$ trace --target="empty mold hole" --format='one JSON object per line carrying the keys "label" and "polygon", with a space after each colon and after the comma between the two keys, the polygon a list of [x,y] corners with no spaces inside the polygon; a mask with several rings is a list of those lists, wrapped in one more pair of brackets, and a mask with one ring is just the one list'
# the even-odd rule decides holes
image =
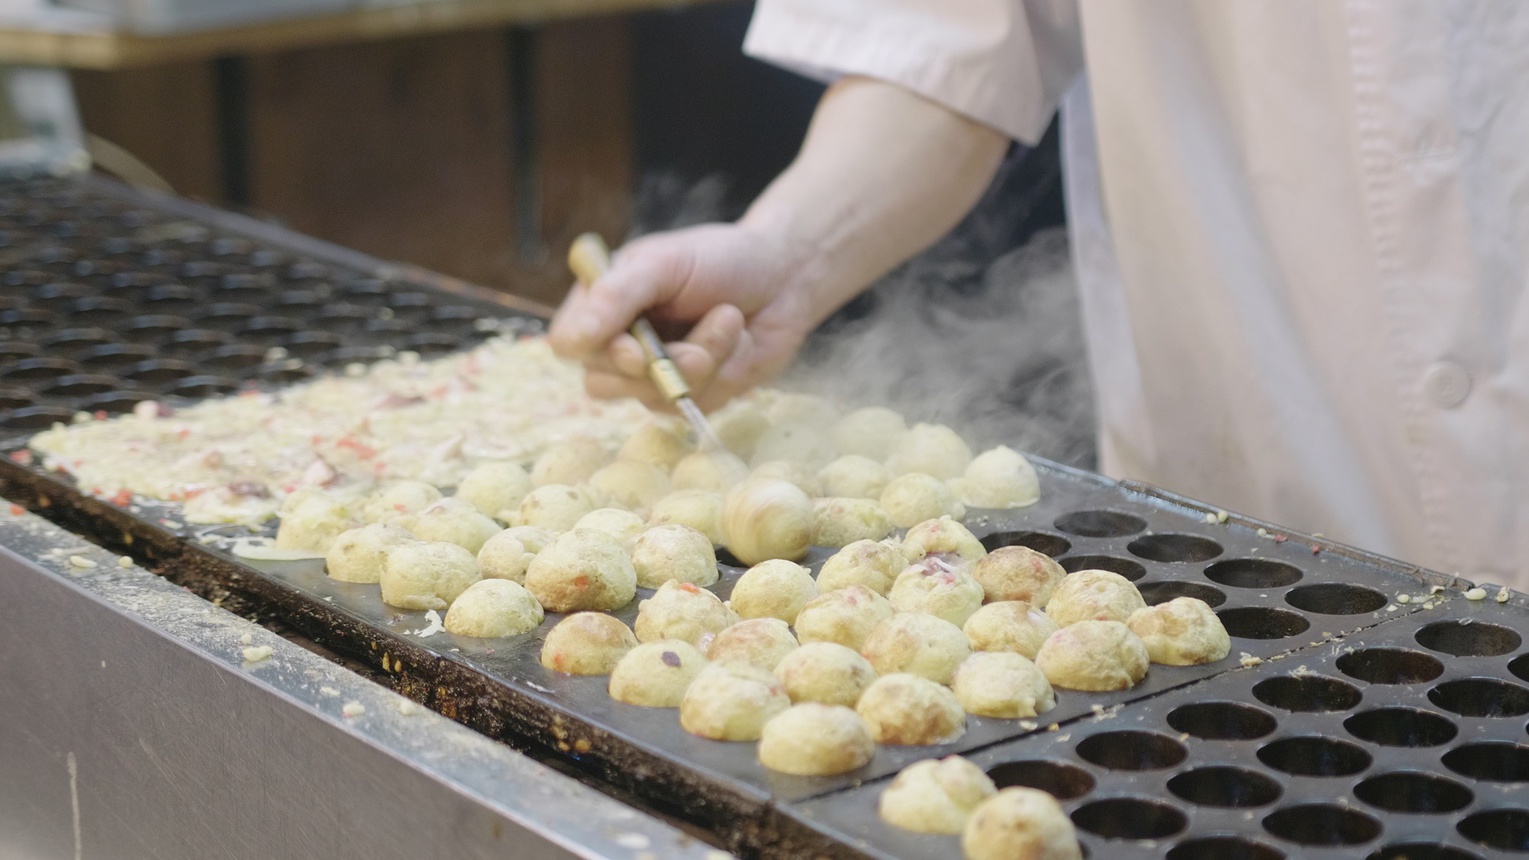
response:
{"label": "empty mold hole", "polygon": [[1436,658],[1418,651],[1394,648],[1369,648],[1344,654],[1336,660],[1335,666],[1346,675],[1373,684],[1412,684],[1432,681],[1444,672],[1443,664]]}
{"label": "empty mold hole", "polygon": [[1222,585],[1239,588],[1277,588],[1290,585],[1300,580],[1304,575],[1300,569],[1285,563],[1264,559],[1230,559],[1212,564],[1205,569],[1206,577]]}
{"label": "empty mold hole", "polygon": [[1428,692],[1428,699],[1442,709],[1468,717],[1517,717],[1529,713],[1529,688],[1490,678],[1468,678],[1440,683]]}
{"label": "empty mold hole", "polygon": [[1068,513],[1058,518],[1054,524],[1058,530],[1072,534],[1087,537],[1117,537],[1135,534],[1146,530],[1147,522],[1139,517],[1127,513],[1105,510],[1092,510]]}
{"label": "empty mold hole", "polygon": [[261,309],[258,305],[227,302],[219,302],[211,305],[197,317],[201,324],[220,328],[235,327],[241,325],[247,320],[254,318],[261,313]]}
{"label": "empty mold hole", "polygon": [[1425,773],[1402,771],[1369,777],[1354,787],[1354,795],[1366,804],[1389,811],[1404,813],[1444,813],[1456,811],[1469,805],[1474,798],[1472,791],[1456,781]]}
{"label": "empty mold hole", "polygon": [[342,339],[332,333],[319,331],[315,332],[298,332],[283,341],[283,346],[289,354],[305,358],[310,358],[333,350],[342,344]]}
{"label": "empty mold hole", "polygon": [[1493,624],[1469,621],[1442,621],[1427,625],[1417,631],[1414,637],[1419,644],[1431,650],[1456,656],[1496,656],[1509,653],[1517,649],[1522,643],[1522,637],[1512,629]]}
{"label": "empty mold hole", "polygon": [[208,329],[197,328],[180,331],[171,336],[170,341],[172,346],[182,351],[211,349],[234,342],[234,337],[226,332]]}
{"label": "empty mold hole", "polygon": [[1529,810],[1513,809],[1494,809],[1473,814],[1461,820],[1456,826],[1457,832],[1472,842],[1488,847],[1511,852],[1529,852]]}
{"label": "empty mold hole", "polygon": [[1263,826],[1270,833],[1280,838],[1305,845],[1356,845],[1370,841],[1381,833],[1381,824],[1371,816],[1345,807],[1323,803],[1307,803],[1278,810],[1263,818]]}
{"label": "empty mold hole", "polygon": [[982,538],[981,542],[987,550],[992,551],[1005,546],[1023,546],[1053,557],[1063,555],[1071,549],[1071,543],[1064,537],[1045,532],[1031,531],[1009,531],[994,533]]}
{"label": "empty mold hole", "polygon": [[284,317],[268,316],[262,316],[251,319],[239,329],[240,333],[248,337],[263,338],[277,338],[286,336],[303,330],[304,326],[299,321]]}
{"label": "empty mold hole", "polygon": [[239,386],[237,382],[219,377],[204,376],[188,377],[168,391],[172,394],[189,397],[209,397],[232,392],[237,390]]}
{"label": "empty mold hole", "polygon": [[81,372],[82,366],[70,360],[47,357],[39,357],[19,360],[0,373],[0,377],[20,382],[34,382],[56,379]]}
{"label": "empty mold hole", "polygon": [[234,344],[218,349],[200,359],[198,363],[208,369],[221,370],[238,370],[258,365],[264,361],[265,349],[245,344]]}
{"label": "empty mold hole", "polygon": [[1199,583],[1178,581],[1163,581],[1139,585],[1139,592],[1147,605],[1157,605],[1181,597],[1197,598],[1213,608],[1222,604],[1228,599],[1225,593],[1211,586]]}
{"label": "empty mold hole", "polygon": [[1301,586],[1290,590],[1285,597],[1286,602],[1298,609],[1314,613],[1334,615],[1351,615],[1373,612],[1386,606],[1389,601],[1386,595],[1377,590],[1344,583],[1324,583]]}
{"label": "empty mold hole", "polygon": [[1257,758],[1269,767],[1292,775],[1325,777],[1344,776],[1358,773],[1369,767],[1372,761],[1370,754],[1356,744],[1319,736],[1288,737],[1271,742],[1258,749]]}
{"label": "empty mold hole", "polygon": [[1069,573],[1092,569],[1110,571],[1132,581],[1139,580],[1145,576],[1146,570],[1144,566],[1133,560],[1109,556],[1089,555],[1071,556],[1061,559],[1059,563]]}
{"label": "empty mold hole", "polygon": [[1276,781],[1260,773],[1230,766],[1208,766],[1190,770],[1176,775],[1168,781],[1167,787],[1175,796],[1195,804],[1218,807],[1244,808],[1262,806],[1272,803],[1281,796],[1281,788]]}
{"label": "empty mold hole", "polygon": [[7,360],[14,360],[19,358],[35,356],[40,352],[39,346],[30,342],[8,341],[0,340],[0,359]]}
{"label": "empty mold hole", "polygon": [[1110,839],[1162,839],[1180,832],[1187,826],[1187,818],[1182,812],[1170,806],[1150,800],[1128,797],[1119,797],[1093,801],[1078,808],[1070,815],[1075,825],[1093,834]]}
{"label": "empty mold hole", "polygon": [[1359,704],[1363,695],[1357,687],[1344,681],[1319,675],[1307,674],[1278,676],[1261,681],[1252,688],[1253,695],[1266,704],[1293,712],[1330,712],[1348,710]]}
{"label": "empty mold hole", "polygon": [[37,326],[47,326],[59,324],[62,320],[58,315],[40,309],[30,308],[24,308],[0,312],[0,326],[16,326],[20,327]]}
{"label": "empty mold hole", "polygon": [[1366,860],[1481,860],[1479,855],[1454,847],[1436,843],[1405,843],[1386,846],[1368,855]]}
{"label": "empty mold hole", "polygon": [[144,401],[154,399],[154,395],[145,392],[125,391],[115,391],[91,397],[82,403],[82,408],[88,411],[102,411],[113,414],[118,414],[132,411],[137,404]]}
{"label": "empty mold hole", "polygon": [[1206,740],[1251,740],[1266,736],[1274,731],[1277,726],[1277,720],[1273,715],[1253,706],[1231,702],[1202,702],[1180,706],[1169,713],[1166,718],[1167,724],[1177,731]]}
{"label": "empty mold hole", "polygon": [[257,375],[263,380],[278,383],[290,383],[305,380],[315,375],[316,371],[312,368],[300,363],[281,362],[262,366],[257,369]]}
{"label": "empty mold hole", "polygon": [[123,377],[136,382],[149,385],[161,385],[173,382],[195,375],[198,370],[197,366],[188,362],[173,360],[149,360],[136,365]]}
{"label": "empty mold hole", "polygon": [[1169,533],[1148,535],[1132,540],[1127,547],[1128,551],[1139,557],[1158,562],[1202,562],[1218,557],[1223,551],[1222,546],[1214,540],[1194,535]]}
{"label": "empty mold hole", "polygon": [[1135,771],[1163,769],[1175,766],[1187,758],[1187,751],[1182,744],[1164,735],[1142,731],[1127,730],[1098,733],[1077,743],[1076,750],[1081,758],[1101,767],[1113,770]]}
{"label": "empty mold hole", "polygon": [[1032,788],[1044,791],[1063,801],[1079,798],[1093,790],[1095,783],[1094,777],[1084,769],[1060,762],[1044,760],[1027,760],[1001,764],[988,771],[989,776],[999,789],[1015,786]]}
{"label": "empty mold hole", "polygon": [[1522,680],[1529,681],[1529,654],[1523,654],[1508,663],[1508,668],[1511,673]]}
{"label": "empty mold hole", "polygon": [[1414,748],[1438,746],[1449,742],[1455,738],[1458,732],[1456,725],[1445,717],[1426,711],[1409,708],[1391,707],[1362,712],[1345,719],[1344,727],[1353,736],[1377,745]]}
{"label": "empty mold hole", "polygon": [[158,353],[154,347],[142,344],[109,344],[84,350],[79,355],[79,360],[82,365],[89,368],[117,370],[142,360],[153,358]]}
{"label": "empty mold hole", "polygon": [[44,387],[41,393],[59,397],[79,397],[104,393],[120,387],[118,380],[112,376],[97,374],[75,374],[62,377]]}
{"label": "empty mold hole", "polygon": [[111,343],[115,340],[114,335],[100,328],[82,327],[78,328],[69,328],[58,330],[38,340],[38,344],[51,350],[60,349],[73,350],[93,347]]}
{"label": "empty mold hole", "polygon": [[1285,855],[1273,847],[1234,836],[1212,836],[1187,840],[1178,844],[1167,853],[1166,860],[1283,860]]}
{"label": "empty mold hole", "polygon": [[29,392],[22,389],[0,387],[0,409],[13,409],[27,406],[35,402],[34,396]]}
{"label": "empty mold hole", "polygon": [[35,430],[46,429],[56,423],[68,423],[72,418],[75,410],[46,406],[36,406],[17,409],[6,416],[3,423],[5,427],[22,430]]}
{"label": "empty mold hole", "polygon": [[1230,637],[1265,640],[1276,639],[1297,635],[1309,629],[1310,623],[1304,616],[1287,610],[1265,607],[1238,607],[1217,612],[1218,616]]}
{"label": "empty mold hole", "polygon": [[1529,747],[1507,742],[1480,742],[1462,745],[1447,752],[1441,758],[1444,765],[1455,773],[1478,780],[1498,782],[1529,782]]}
{"label": "empty mold hole", "polygon": [[171,315],[144,315],[132,319],[126,326],[126,336],[139,340],[165,340],[176,332],[192,327],[191,321],[183,317]]}

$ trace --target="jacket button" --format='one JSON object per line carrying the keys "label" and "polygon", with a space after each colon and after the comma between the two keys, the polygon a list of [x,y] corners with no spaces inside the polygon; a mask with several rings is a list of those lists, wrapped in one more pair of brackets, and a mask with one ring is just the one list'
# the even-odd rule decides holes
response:
{"label": "jacket button", "polygon": [[1423,378],[1423,392],[1437,407],[1450,408],[1458,406],[1466,400],[1472,387],[1472,380],[1466,369],[1457,362],[1446,360],[1433,363],[1425,372]]}

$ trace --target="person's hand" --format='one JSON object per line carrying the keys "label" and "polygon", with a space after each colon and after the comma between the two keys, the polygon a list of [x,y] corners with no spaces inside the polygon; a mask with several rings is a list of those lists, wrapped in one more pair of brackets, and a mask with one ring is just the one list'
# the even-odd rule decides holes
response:
{"label": "person's hand", "polygon": [[548,340],[556,353],[585,363],[587,392],[596,398],[637,397],[651,407],[668,406],[647,377],[647,361],[639,344],[627,331],[638,315],[645,313],[668,341],[667,350],[690,385],[697,404],[708,411],[774,376],[789,363],[817,320],[803,274],[813,263],[813,249],[793,245],[742,225],[712,224],[644,236],[617,251],[610,271],[592,284],[576,284],[553,319]]}

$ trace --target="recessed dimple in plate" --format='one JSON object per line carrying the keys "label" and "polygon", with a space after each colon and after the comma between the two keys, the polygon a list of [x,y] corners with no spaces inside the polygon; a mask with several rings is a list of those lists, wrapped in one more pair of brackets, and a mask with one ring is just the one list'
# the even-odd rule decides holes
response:
{"label": "recessed dimple in plate", "polygon": [[311,358],[334,350],[343,343],[343,339],[338,336],[326,331],[303,331],[296,333],[282,341],[282,345],[290,355],[306,358]]}
{"label": "recessed dimple in plate", "polygon": [[46,429],[57,423],[67,423],[72,420],[75,410],[51,406],[31,406],[17,409],[5,415],[2,424],[7,428],[21,430],[39,430]]}
{"label": "recessed dimple in plate", "polygon": [[1087,737],[1076,745],[1076,753],[1086,761],[1111,770],[1130,771],[1157,770],[1176,766],[1186,758],[1188,753],[1184,746],[1174,739],[1157,733],[1135,730],[1120,730],[1100,733]]}
{"label": "recessed dimple in plate", "polygon": [[1346,675],[1373,684],[1413,684],[1431,681],[1443,674],[1444,666],[1438,659],[1419,651],[1396,648],[1366,648],[1342,654],[1335,662],[1336,667]]}
{"label": "recessed dimple in plate", "polygon": [[1461,745],[1450,750],[1441,757],[1442,763],[1453,772],[1477,780],[1497,782],[1529,782],[1529,747],[1509,742],[1486,741]]}
{"label": "recessed dimple in plate", "polygon": [[76,300],[97,295],[97,289],[89,285],[69,282],[52,282],[35,287],[28,292],[31,304],[57,311],[67,310]]}
{"label": "recessed dimple in plate", "polygon": [[171,359],[157,359],[140,362],[122,376],[138,384],[159,386],[166,385],[196,375],[200,369],[197,365],[189,362]]}
{"label": "recessed dimple in plate", "polygon": [[1136,561],[1111,556],[1081,555],[1063,558],[1059,560],[1060,565],[1069,573],[1092,569],[1103,570],[1115,573],[1131,581],[1139,580],[1146,575],[1146,568]]}
{"label": "recessed dimple in plate", "polygon": [[89,397],[80,405],[83,410],[92,412],[101,411],[112,414],[119,414],[131,412],[138,403],[156,399],[154,394],[141,391],[123,391],[119,390]]}
{"label": "recessed dimple in plate", "polygon": [[197,290],[180,284],[168,284],[151,288],[141,300],[142,308],[148,312],[184,315],[192,315],[204,306],[205,302]]}
{"label": "recessed dimple in plate", "polygon": [[201,325],[222,329],[236,329],[262,313],[262,309],[256,305],[238,302],[215,302],[197,315],[197,322]]}
{"label": "recessed dimple in plate", "polygon": [[48,396],[73,398],[99,394],[119,388],[120,384],[114,376],[99,374],[71,374],[59,378],[40,387],[40,394]]}
{"label": "recessed dimple in plate", "polygon": [[63,320],[61,316],[56,313],[38,308],[27,307],[0,311],[0,327],[21,327],[26,328],[52,326],[61,324]]}
{"label": "recessed dimple in plate", "polygon": [[1000,764],[989,770],[988,775],[999,789],[1014,786],[1028,787],[1044,791],[1063,801],[1081,797],[1094,789],[1096,780],[1089,772],[1081,768],[1061,762],[1046,760],[1026,760]]}
{"label": "recessed dimple in plate", "polygon": [[235,337],[227,332],[203,328],[193,328],[175,332],[169,339],[168,348],[181,355],[209,350],[235,342]]}
{"label": "recessed dimple in plate", "polygon": [[1450,620],[1431,623],[1418,630],[1414,636],[1418,643],[1431,650],[1456,656],[1495,656],[1510,653],[1521,646],[1522,638],[1520,634],[1509,628],[1493,624],[1471,620],[1459,621]]}
{"label": "recessed dimple in plate", "polygon": [[458,336],[428,332],[421,332],[410,336],[406,339],[404,348],[412,350],[427,358],[439,356],[462,348],[466,339]]}
{"label": "recessed dimple in plate", "polygon": [[114,343],[86,349],[79,352],[79,361],[84,367],[94,370],[109,370],[116,371],[127,367],[134,363],[153,357],[158,354],[158,350],[146,344],[126,343]]}
{"label": "recessed dimple in plate", "polygon": [[1230,835],[1220,835],[1190,839],[1181,842],[1167,852],[1166,860],[1284,860],[1285,854],[1271,846]]}
{"label": "recessed dimple in plate", "polygon": [[1319,736],[1296,736],[1271,741],[1258,750],[1257,758],[1270,768],[1297,776],[1331,777],[1352,775],[1361,772],[1369,767],[1373,759],[1363,748],[1350,742]]}
{"label": "recessed dimple in plate", "polygon": [[125,324],[125,332],[128,337],[141,342],[150,341],[165,341],[176,332],[192,327],[192,322],[187,318],[174,315],[160,314],[150,314],[132,318]]}
{"label": "recessed dimple in plate", "polygon": [[1209,561],[1221,555],[1223,547],[1214,540],[1193,534],[1159,533],[1136,538],[1127,545],[1128,551],[1135,555],[1152,561],[1168,563]]}
{"label": "recessed dimple in plate", "polygon": [[1167,783],[1168,790],[1181,799],[1203,806],[1235,808],[1247,808],[1267,805],[1279,799],[1283,790],[1276,781],[1260,773],[1233,766],[1215,765],[1191,769],[1175,775]]}
{"label": "recessed dimple in plate", "polygon": [[1068,552],[1071,548],[1070,542],[1059,535],[1037,531],[1007,531],[990,534],[982,538],[981,542],[989,552],[1005,546],[1024,546],[1054,558]]}
{"label": "recessed dimple in plate", "polygon": [[281,291],[277,296],[277,305],[287,313],[297,313],[306,316],[311,315],[312,311],[324,303],[325,298],[314,290],[294,289]]}
{"label": "recessed dimple in plate", "polygon": [[0,361],[12,361],[37,356],[40,352],[40,348],[34,343],[27,341],[0,340]]}
{"label": "recessed dimple in plate", "polygon": [[406,320],[394,318],[374,318],[366,321],[362,327],[364,331],[375,333],[382,333],[398,335],[405,335],[414,331],[413,325]]}
{"label": "recessed dimple in plate", "polygon": [[230,393],[239,389],[239,383],[233,380],[214,376],[194,376],[183,380],[170,389],[168,393],[192,398],[207,397]]}
{"label": "recessed dimple in plate", "polygon": [[258,316],[249,320],[237,330],[244,336],[254,338],[278,339],[289,336],[304,329],[303,325],[300,321],[286,317],[272,316]]}
{"label": "recessed dimple in plate", "polygon": [[1477,812],[1462,819],[1455,827],[1458,833],[1474,843],[1508,852],[1529,852],[1529,809],[1502,808]]}
{"label": "recessed dimple in plate", "polygon": [[317,371],[313,367],[297,361],[287,360],[262,365],[256,370],[256,374],[260,379],[270,382],[281,384],[293,383],[308,379],[315,375]]}
{"label": "recessed dimple in plate", "polygon": [[1303,574],[1300,569],[1288,564],[1267,559],[1229,559],[1212,564],[1205,569],[1206,577],[1222,585],[1239,588],[1278,588],[1293,584],[1301,579]]}
{"label": "recessed dimple in plate", "polygon": [[291,281],[320,280],[327,280],[335,277],[335,272],[329,266],[313,261],[299,261],[290,264],[282,274],[283,279]]}
{"label": "recessed dimple in plate", "polygon": [[1374,612],[1386,606],[1389,600],[1385,594],[1373,589],[1346,583],[1317,583],[1293,588],[1284,595],[1286,602],[1298,609],[1319,614],[1338,615],[1350,615]]}
{"label": "recessed dimple in plate", "polygon": [[1145,530],[1147,526],[1146,521],[1131,514],[1108,510],[1074,511],[1057,518],[1053,525],[1060,531],[1085,537],[1118,537],[1135,534]]}
{"label": "recessed dimple in plate", "polygon": [[125,300],[109,296],[91,296],[76,300],[67,311],[68,321],[81,326],[98,326],[119,321],[133,314],[135,305]]}
{"label": "recessed dimple in plate", "polygon": [[7,410],[20,408],[28,406],[35,402],[35,398],[32,393],[23,389],[0,386],[0,410]]}
{"label": "recessed dimple in plate", "polygon": [[216,349],[196,360],[198,364],[212,370],[227,371],[241,370],[257,366],[264,362],[267,349],[250,344],[234,343]]}
{"label": "recessed dimple in plate", "polygon": [[1529,713],[1529,688],[1491,678],[1466,678],[1444,682],[1434,686],[1428,693],[1429,700],[1442,709],[1468,717],[1518,717]]}
{"label": "recessed dimple in plate", "polygon": [[1228,599],[1225,593],[1211,586],[1200,583],[1171,580],[1141,584],[1138,589],[1146,605],[1157,605],[1181,597],[1197,598],[1212,607],[1221,606]]}
{"label": "recessed dimple in plate", "polygon": [[336,349],[319,357],[317,363],[341,366],[352,363],[368,363],[382,360],[396,354],[396,350],[392,347],[387,345],[377,346],[347,346]]}
{"label": "recessed dimple in plate", "polygon": [[1399,771],[1368,777],[1353,788],[1354,795],[1366,804],[1389,811],[1403,813],[1446,813],[1465,808],[1474,800],[1474,793],[1461,783],[1441,776],[1415,771]]}
{"label": "recessed dimple in plate", "polygon": [[1423,843],[1414,842],[1384,846],[1367,856],[1365,860],[1483,860],[1479,855],[1454,847],[1437,843]]}
{"label": "recessed dimple in plate", "polygon": [[430,319],[437,321],[460,321],[472,323],[486,315],[485,311],[475,307],[464,305],[444,305],[433,308]]}
{"label": "recessed dimple in plate", "polygon": [[1289,637],[1305,632],[1310,626],[1310,622],[1303,616],[1297,613],[1277,608],[1252,606],[1220,610],[1217,615],[1230,636],[1238,638],[1268,640]]}
{"label": "recessed dimple in plate", "polygon": [[1344,723],[1345,729],[1355,737],[1378,745],[1411,748],[1438,746],[1449,742],[1457,736],[1458,728],[1451,720],[1428,711],[1401,707],[1389,707],[1360,712],[1347,718]]}
{"label": "recessed dimple in plate", "polygon": [[1263,737],[1273,732],[1279,726],[1275,717],[1259,708],[1236,702],[1199,702],[1179,706],[1167,714],[1166,720],[1170,727],[1180,732],[1206,740],[1251,740]]}
{"label": "recessed dimple in plate", "polygon": [[1277,676],[1260,681],[1252,689],[1254,696],[1264,703],[1287,711],[1321,713],[1348,710],[1358,705],[1362,699],[1362,693],[1357,687],[1344,681],[1315,674]]}
{"label": "recessed dimple in plate", "polygon": [[1379,821],[1362,812],[1333,804],[1321,803],[1306,803],[1280,809],[1265,817],[1262,823],[1268,832],[1280,838],[1303,845],[1325,845],[1330,846],[1363,844],[1377,837],[1382,829]]}
{"label": "recessed dimple in plate", "polygon": [[38,344],[51,352],[58,350],[71,350],[84,349],[114,342],[115,338],[111,332],[98,328],[81,327],[60,329],[38,339]]}
{"label": "recessed dimple in plate", "polygon": [[18,360],[8,367],[0,368],[0,377],[13,382],[40,383],[57,379],[68,375],[81,373],[84,369],[79,363],[65,359],[43,356]]}
{"label": "recessed dimple in plate", "polygon": [[1112,797],[1089,802],[1075,810],[1071,816],[1076,826],[1095,835],[1109,839],[1126,839],[1131,840],[1160,839],[1172,836],[1184,830],[1187,825],[1187,817],[1174,807],[1144,798],[1126,797]]}
{"label": "recessed dimple in plate", "polygon": [[1515,658],[1509,662],[1508,667],[1509,671],[1515,676],[1524,681],[1529,681],[1529,654],[1524,654]]}

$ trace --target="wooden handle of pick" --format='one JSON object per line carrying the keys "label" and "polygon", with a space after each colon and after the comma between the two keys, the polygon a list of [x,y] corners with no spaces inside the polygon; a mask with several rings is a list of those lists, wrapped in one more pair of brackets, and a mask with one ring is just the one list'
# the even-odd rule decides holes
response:
{"label": "wooden handle of pick", "polygon": [[[641,346],[649,364],[649,375],[662,394],[671,402],[690,395],[688,385],[668,355],[660,338],[647,318],[640,315],[632,324],[630,332]],[[577,278],[586,285],[591,284],[609,271],[611,264],[609,248],[601,237],[594,233],[584,233],[575,238],[568,251],[568,265]]]}
{"label": "wooden handle of pick", "polygon": [[579,235],[570,246],[568,254],[568,265],[577,278],[586,285],[592,284],[607,272],[611,265],[609,249],[601,236],[592,232]]}

